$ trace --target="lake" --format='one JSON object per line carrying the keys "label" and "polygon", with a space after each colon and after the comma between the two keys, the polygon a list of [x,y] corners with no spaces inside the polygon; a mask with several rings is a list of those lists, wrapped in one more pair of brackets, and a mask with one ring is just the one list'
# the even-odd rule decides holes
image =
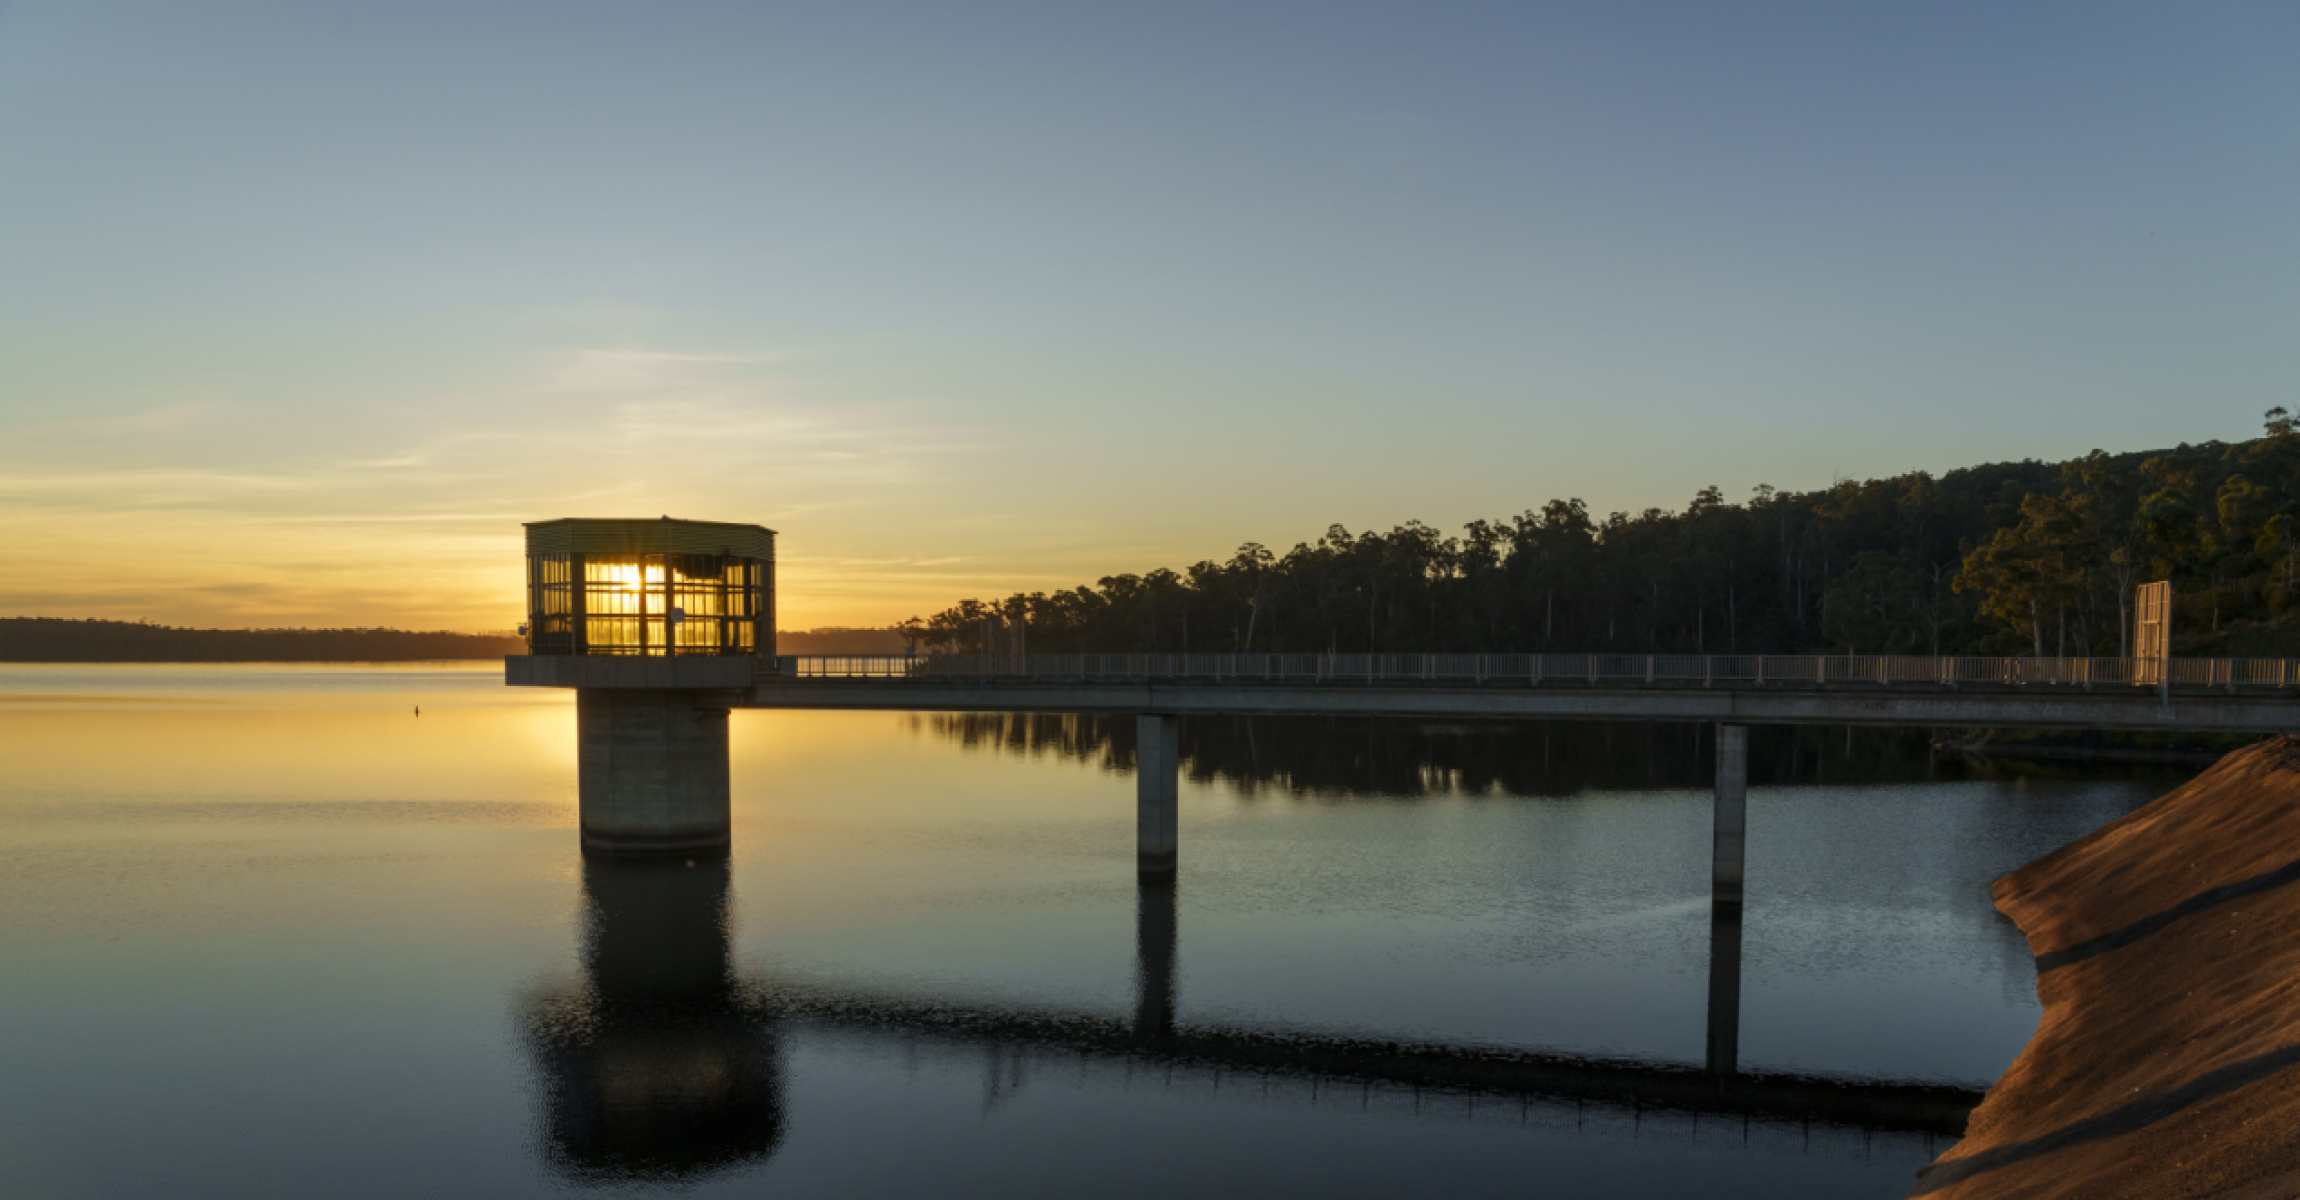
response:
{"label": "lake", "polygon": [[[577,848],[572,693],[503,687],[499,663],[402,666],[5,666],[0,681],[0,1154],[8,1196],[511,1196],[535,1194],[1228,1196],[1232,1195],[1899,1196],[1954,1134],[1878,1121],[1670,1103],[1706,1062],[1712,960],[1706,731],[1691,727],[1184,720],[1179,883],[1137,887],[1130,721],[737,711],[732,720],[733,853],[725,859],[585,863]],[[1858,1095],[1880,1086],[1984,1088],[2023,1047],[2039,1016],[2026,942],[1989,904],[1991,879],[2160,795],[2178,774],[1995,767],[1930,755],[1920,734],[1754,730],[1736,1059],[1742,1073]]]}

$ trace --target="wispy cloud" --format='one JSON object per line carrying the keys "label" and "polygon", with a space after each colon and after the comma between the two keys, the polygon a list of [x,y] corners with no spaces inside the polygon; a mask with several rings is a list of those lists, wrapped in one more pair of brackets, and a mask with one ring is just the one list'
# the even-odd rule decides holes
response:
{"label": "wispy cloud", "polygon": [[214,402],[166,405],[134,412],[88,417],[68,417],[37,422],[18,427],[14,435],[39,439],[106,439],[175,432],[210,424],[228,417],[233,410],[231,405]]}
{"label": "wispy cloud", "polygon": [[545,386],[554,391],[632,390],[660,387],[679,387],[716,380],[716,372],[728,366],[761,364],[783,360],[778,355],[716,355],[621,349],[584,349],[565,356],[551,373]]}
{"label": "wispy cloud", "polygon": [[[261,415],[231,403],[182,405],[119,417],[15,427],[0,443],[0,522],[19,558],[37,557],[47,577],[36,596],[82,603],[117,588],[115,601],[84,611],[179,620],[153,603],[152,578],[166,578],[166,606],[218,620],[235,613],[272,619],[391,621],[420,610],[434,619],[461,606],[490,626],[516,601],[518,522],[550,516],[669,512],[774,523],[808,516],[815,537],[910,508],[976,446],[898,404],[849,402],[823,381],[790,378],[795,361],[783,355],[578,349],[543,358],[524,376],[482,391],[424,396],[315,421],[294,411]],[[822,596],[886,589],[889,577],[936,578],[961,560],[790,559]],[[398,589],[374,585],[379,561],[393,562]]]}

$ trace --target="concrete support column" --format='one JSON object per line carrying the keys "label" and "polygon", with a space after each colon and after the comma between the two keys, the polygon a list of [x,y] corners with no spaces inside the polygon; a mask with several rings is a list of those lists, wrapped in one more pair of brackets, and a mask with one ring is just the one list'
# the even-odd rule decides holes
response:
{"label": "concrete support column", "polygon": [[1179,740],[1176,716],[1145,714],[1138,717],[1137,781],[1138,793],[1138,867],[1141,880],[1172,879],[1177,869]]}
{"label": "concrete support column", "polygon": [[1744,862],[1746,817],[1747,732],[1746,726],[1717,725],[1714,795],[1713,903],[1738,907],[1743,902]]}
{"label": "concrete support column", "polygon": [[1707,1068],[1715,1076],[1730,1076],[1737,1070],[1746,822],[1747,727],[1721,724],[1717,727],[1714,796],[1711,953],[1708,1002]]}
{"label": "concrete support column", "polygon": [[587,853],[687,853],[725,851],[730,841],[730,793],[727,710],[698,707],[699,693],[681,690],[601,688],[578,689],[579,789],[582,846]]}
{"label": "concrete support column", "polygon": [[1172,1036],[1177,993],[1175,979],[1178,942],[1178,901],[1176,880],[1170,875],[1158,880],[1145,879],[1139,884],[1137,923],[1137,1009],[1134,1034],[1141,1040],[1158,1041]]}

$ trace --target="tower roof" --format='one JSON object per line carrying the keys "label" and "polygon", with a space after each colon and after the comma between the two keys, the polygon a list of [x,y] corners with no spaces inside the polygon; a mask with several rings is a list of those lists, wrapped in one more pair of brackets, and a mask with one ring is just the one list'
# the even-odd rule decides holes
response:
{"label": "tower roof", "polygon": [[567,518],[525,523],[528,553],[532,554],[712,554],[772,561],[775,531],[756,524],[685,520],[664,517],[657,519],[597,519]]}

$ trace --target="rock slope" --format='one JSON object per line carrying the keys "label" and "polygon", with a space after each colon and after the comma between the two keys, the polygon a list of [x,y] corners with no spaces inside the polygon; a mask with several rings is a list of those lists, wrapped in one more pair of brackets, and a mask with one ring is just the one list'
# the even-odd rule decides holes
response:
{"label": "rock slope", "polygon": [[2038,959],[2042,1021],[2035,1037],[1974,1112],[1965,1138],[1920,1173],[1913,1195],[1952,1200],[1985,1197],[2300,1197],[2300,737],[2285,736],[2232,753],[2190,783],[2147,806],[1996,881],[1995,903],[2024,930]]}

